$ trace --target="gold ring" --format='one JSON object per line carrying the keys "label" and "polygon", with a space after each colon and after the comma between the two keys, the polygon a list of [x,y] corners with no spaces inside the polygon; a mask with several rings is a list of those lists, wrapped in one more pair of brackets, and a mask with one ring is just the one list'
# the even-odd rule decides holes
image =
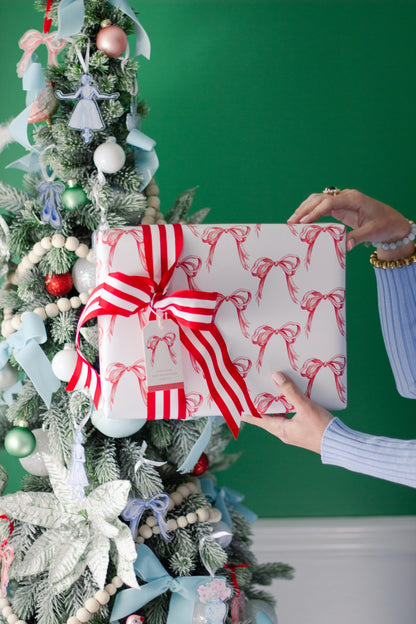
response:
{"label": "gold ring", "polygon": [[338,195],[341,191],[339,188],[333,186],[329,186],[324,188],[323,193],[326,194],[334,196]]}

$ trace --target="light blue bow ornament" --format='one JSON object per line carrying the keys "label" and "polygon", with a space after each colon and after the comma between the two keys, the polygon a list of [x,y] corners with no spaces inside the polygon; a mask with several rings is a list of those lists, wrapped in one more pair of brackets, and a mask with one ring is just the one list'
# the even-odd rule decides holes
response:
{"label": "light blue bow ornament", "polygon": [[152,600],[168,590],[172,592],[166,624],[192,624],[192,620],[195,603],[199,601],[197,590],[199,586],[212,580],[211,576],[171,577],[148,546],[140,544],[137,549],[137,556],[134,566],[137,576],[146,581],[146,585],[141,585],[140,590],[131,588],[122,591],[117,594],[110,619],[112,624],[134,613]]}
{"label": "light blue bow ornament", "polygon": [[129,133],[126,139],[127,143],[133,146],[133,150],[136,170],[142,178],[142,181],[140,185],[140,190],[143,190],[149,183],[153,177],[159,166],[159,161],[155,149],[156,142],[138,129],[134,127]]}
{"label": "light blue bow ornament", "polygon": [[4,366],[12,355],[22,367],[34,385],[37,391],[49,409],[51,402],[52,393],[58,390],[60,386],[60,381],[54,374],[49,360],[39,345],[47,341],[47,336],[43,320],[35,313],[31,312],[27,312],[22,315],[22,322],[19,330],[9,336],[7,339],[0,343],[0,369]]}
{"label": "light blue bow ornament", "polygon": [[167,541],[171,539],[168,534],[169,528],[164,517],[167,513],[169,502],[169,496],[163,492],[155,495],[148,500],[136,499],[130,499],[127,504],[121,515],[122,518],[130,523],[130,528],[134,541],[136,538],[139,522],[144,511],[149,510],[155,515],[160,531],[162,538]]}
{"label": "light blue bow ornament", "polygon": [[227,487],[218,487],[211,478],[205,477],[200,479],[201,489],[206,498],[217,508],[221,511],[222,516],[221,519],[232,529],[232,524],[231,519],[228,511],[227,506],[231,506],[246,518],[248,522],[253,523],[257,520],[257,515],[245,506],[241,505],[241,501],[244,499],[244,495]]}

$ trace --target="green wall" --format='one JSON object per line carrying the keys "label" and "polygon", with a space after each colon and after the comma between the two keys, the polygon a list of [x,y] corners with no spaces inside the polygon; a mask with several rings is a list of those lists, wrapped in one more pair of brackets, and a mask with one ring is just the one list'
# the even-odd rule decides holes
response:
{"label": "green wall", "polygon": [[[161,167],[157,175],[163,206],[166,210],[181,191],[199,184],[195,207],[212,206],[209,222],[283,222],[307,195],[328,185],[357,188],[396,207],[410,218],[416,216],[414,187],[416,158],[415,80],[416,52],[416,5],[415,1],[277,0],[133,0],[132,5],[140,11],[140,18],[152,41],[152,61],[142,60],[138,86],[152,110],[142,129],[156,140]],[[222,483],[246,493],[245,503],[264,517],[416,514],[414,490],[321,465],[319,456],[283,444],[259,430],[246,426],[230,450],[243,453],[237,463],[219,478]],[[416,437],[415,404],[397,395],[380,335],[373,270],[368,262],[369,250],[364,247],[349,253],[347,271],[348,302],[349,406],[340,416],[351,426],[376,434],[399,437]],[[24,108],[24,98],[14,68],[21,54],[16,42],[27,28],[42,28],[42,16],[33,10],[31,0],[17,0],[0,3],[1,35],[0,43],[2,88],[0,120],[8,120]],[[14,476],[9,489],[17,488],[18,461],[2,456],[0,460]],[[0,155],[0,168],[23,153],[14,145]],[[8,171],[1,174],[3,181],[20,185],[21,173]]]}

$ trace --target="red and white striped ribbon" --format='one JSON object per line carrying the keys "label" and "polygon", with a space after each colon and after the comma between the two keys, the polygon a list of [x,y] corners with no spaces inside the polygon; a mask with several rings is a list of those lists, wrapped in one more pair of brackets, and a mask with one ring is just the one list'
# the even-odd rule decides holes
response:
{"label": "red and white striped ribbon", "polygon": [[[78,359],[75,371],[67,386],[68,391],[85,386],[90,388],[96,407],[101,393],[99,375],[82,355],[79,349],[80,330],[87,321],[101,315],[113,315],[130,316],[146,308],[151,310],[151,321],[161,314],[175,321],[178,326],[182,343],[200,366],[211,394],[235,437],[238,433],[241,413],[246,412],[258,415],[249,395],[245,382],[231,361],[223,338],[213,321],[219,293],[183,290],[166,295],[165,293],[182,249],[183,239],[181,224],[157,226],[142,226],[144,251],[149,276],[133,276],[122,273],[110,273],[102,284],[94,289],[79,319],[76,337]],[[165,418],[184,418],[186,414],[186,403],[183,389],[149,392],[147,398],[148,419]]]}

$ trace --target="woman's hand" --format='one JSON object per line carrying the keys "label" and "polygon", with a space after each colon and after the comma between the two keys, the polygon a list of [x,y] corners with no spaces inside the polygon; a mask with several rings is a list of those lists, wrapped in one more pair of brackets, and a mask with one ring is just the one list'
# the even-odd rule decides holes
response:
{"label": "woman's hand", "polygon": [[[305,224],[313,222],[324,216],[331,216],[353,229],[347,235],[347,250],[351,250],[356,245],[364,241],[375,242],[393,242],[403,239],[410,231],[410,225],[408,220],[400,213],[391,207],[356,190],[345,189],[336,195],[331,195],[322,193],[310,195],[298,208],[288,220],[289,224],[300,223]],[[414,250],[414,245],[412,241],[394,250],[378,250],[378,257],[385,260],[403,258],[412,254]]]}
{"label": "woman's hand", "polygon": [[246,414],[241,415],[243,421],[260,427],[279,438],[284,443],[304,448],[320,454],[322,438],[326,428],[333,417],[326,409],[318,405],[305,396],[297,387],[294,382],[282,373],[278,372],[273,374],[273,379],[280,392],[295,407],[295,412],[292,418],[282,414],[270,416],[266,415],[259,418]]}

